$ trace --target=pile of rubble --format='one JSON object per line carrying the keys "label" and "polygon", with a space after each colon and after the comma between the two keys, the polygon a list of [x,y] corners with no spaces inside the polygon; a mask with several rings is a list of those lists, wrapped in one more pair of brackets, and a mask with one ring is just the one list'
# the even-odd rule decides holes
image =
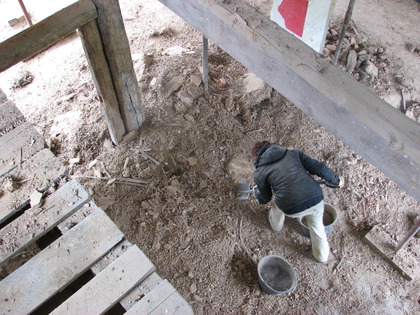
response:
{"label": "pile of rubble", "polygon": [[[420,114],[420,102],[414,100],[410,100],[406,97],[412,88],[404,80],[403,75],[394,72],[399,68],[398,62],[394,60],[388,55],[385,47],[375,46],[368,42],[368,38],[358,31],[354,24],[350,23],[343,41],[340,54],[337,65],[350,74],[357,80],[362,82],[374,90],[380,96],[385,98],[387,94],[397,92],[401,95],[401,99],[398,105],[392,104],[412,119],[419,122]],[[326,42],[323,55],[332,61],[334,59],[341,32],[341,25],[333,26],[332,25],[329,30],[326,37]],[[420,56],[420,47],[408,44],[406,48],[412,53]]]}

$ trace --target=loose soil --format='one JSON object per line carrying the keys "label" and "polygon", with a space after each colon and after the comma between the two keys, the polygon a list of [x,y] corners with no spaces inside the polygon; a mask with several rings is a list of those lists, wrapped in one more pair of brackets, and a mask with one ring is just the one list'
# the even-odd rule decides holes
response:
{"label": "loose soil", "polygon": [[[46,51],[0,74],[0,87],[44,136],[50,148],[69,168],[71,177],[77,178],[119,227],[131,242],[138,245],[156,266],[159,274],[170,281],[199,314],[413,314],[419,312],[419,280],[407,281],[361,239],[374,225],[379,225],[397,242],[409,231],[419,210],[417,201],[286,99],[256,78],[245,68],[213,43],[209,45],[210,93],[204,92],[200,77],[202,35],[155,0],[121,0],[120,3],[144,106],[146,120],[139,133],[132,141],[116,146],[112,144],[78,35],[74,33]],[[264,139],[298,149],[322,161],[347,179],[344,189],[324,188],[325,200],[339,209],[339,218],[328,236],[331,248],[330,260],[327,265],[317,263],[312,257],[309,239],[302,235],[297,220],[287,219],[281,232],[275,233],[270,230],[267,218],[268,207],[259,205],[253,200],[235,200],[235,185],[239,180],[252,184],[253,167],[250,152],[253,142]],[[357,70],[350,73],[395,107],[401,108],[402,90],[407,104],[403,111],[413,119],[418,120],[420,70],[418,49],[420,42],[418,23],[420,13],[414,0],[378,1],[358,0],[353,15],[353,20],[364,41],[352,43],[353,30],[349,30],[349,43],[360,52],[363,45],[376,48],[372,60],[379,68],[379,76],[372,78]],[[298,283],[294,292],[274,297],[266,294],[259,289],[256,265],[267,254],[277,254],[290,263],[297,273]],[[50,1],[27,1],[26,5],[35,22],[48,15]],[[2,39],[24,28],[24,23],[9,27],[7,21],[18,16],[1,9]],[[339,33],[348,1],[338,0],[330,26]],[[149,181],[143,186],[108,182],[102,177],[116,177],[123,175]],[[413,238],[403,251],[418,259],[420,243],[418,238]],[[272,1],[249,1],[267,16]],[[326,44],[336,45],[337,35],[331,30]],[[378,48],[386,49],[387,59],[378,58]],[[0,7],[12,6],[13,0],[0,0]],[[331,59],[333,46],[323,52]]]}

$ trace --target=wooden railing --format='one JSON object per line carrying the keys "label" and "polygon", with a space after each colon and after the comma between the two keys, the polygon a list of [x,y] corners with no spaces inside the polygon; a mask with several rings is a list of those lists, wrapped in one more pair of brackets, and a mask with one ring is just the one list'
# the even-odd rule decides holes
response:
{"label": "wooden railing", "polygon": [[118,0],[80,0],[54,14],[12,37],[0,43],[0,73],[21,61],[26,59],[47,48],[72,32],[79,30],[85,52],[100,100],[103,105],[108,127],[113,142],[117,144],[121,142],[124,135],[131,131],[139,129],[144,120],[143,112],[137,80],[134,70],[127,36],[125,31]]}

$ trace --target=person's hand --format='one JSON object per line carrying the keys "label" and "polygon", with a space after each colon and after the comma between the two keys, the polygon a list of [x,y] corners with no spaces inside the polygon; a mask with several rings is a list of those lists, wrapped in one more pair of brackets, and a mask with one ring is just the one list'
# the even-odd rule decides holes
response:
{"label": "person's hand", "polygon": [[344,187],[345,183],[344,177],[343,176],[339,176],[339,180],[338,184],[339,188],[340,188]]}

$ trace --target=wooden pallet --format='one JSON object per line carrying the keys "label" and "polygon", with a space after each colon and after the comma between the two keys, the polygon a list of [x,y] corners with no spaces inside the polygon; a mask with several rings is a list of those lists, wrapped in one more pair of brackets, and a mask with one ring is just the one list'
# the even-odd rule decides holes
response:
{"label": "wooden pallet", "polygon": [[[65,175],[66,169],[49,150],[44,148],[43,140],[27,122],[19,120],[20,112],[11,107],[0,90],[0,124],[7,125],[7,132],[0,137],[0,159],[4,170],[11,165],[11,169],[0,173],[0,180],[4,181],[10,177],[20,181],[19,187],[12,191],[3,191],[0,195],[0,266],[4,278],[0,282],[0,314],[52,313],[57,314],[101,314],[109,311],[128,312],[132,314],[193,314],[192,308],[168,281],[159,276],[154,265],[140,249],[125,239],[124,235],[101,208],[93,202],[87,192],[77,180],[70,180],[51,193],[49,187]],[[41,203],[35,205],[31,201],[31,194],[35,191],[45,193]],[[1,107],[6,101],[8,108],[6,112],[15,117],[2,116]],[[14,142],[15,135],[24,140]]]}

